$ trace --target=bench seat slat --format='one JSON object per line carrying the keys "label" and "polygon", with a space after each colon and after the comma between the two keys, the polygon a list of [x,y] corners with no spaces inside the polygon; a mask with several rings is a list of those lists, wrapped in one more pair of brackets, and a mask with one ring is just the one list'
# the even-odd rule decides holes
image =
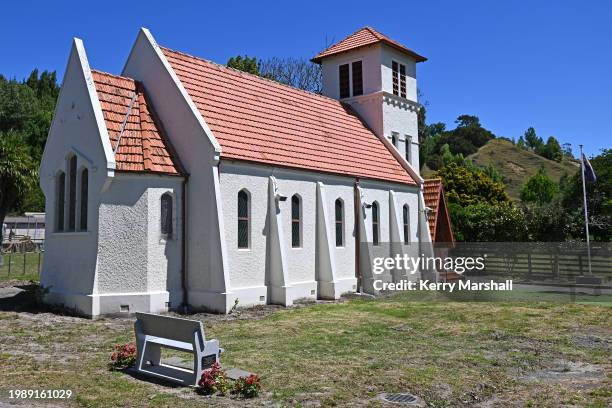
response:
{"label": "bench seat slat", "polygon": [[145,337],[145,342],[155,343],[166,347],[176,349],[176,350],[193,351],[193,345],[190,343],[153,336],[147,335]]}

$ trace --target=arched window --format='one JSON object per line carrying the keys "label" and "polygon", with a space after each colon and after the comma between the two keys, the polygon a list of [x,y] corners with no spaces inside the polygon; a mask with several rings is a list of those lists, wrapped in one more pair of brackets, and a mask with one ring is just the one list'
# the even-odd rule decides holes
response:
{"label": "arched window", "polygon": [[249,233],[250,213],[249,196],[245,190],[241,190],[238,194],[238,248],[249,248]]}
{"label": "arched window", "polygon": [[56,184],[57,191],[56,214],[56,230],[62,232],[60,231],[64,231],[64,222],[65,200],[65,172],[60,172],[57,177],[57,186]]}
{"label": "arched window", "polygon": [[340,198],[335,201],[335,225],[336,247],[342,247],[344,243],[344,219],[343,202]]}
{"label": "arched window", "polygon": [[161,233],[165,238],[170,239],[172,238],[173,230],[173,196],[169,193],[164,193],[161,197]]}
{"label": "arched window", "polygon": [[69,216],[68,225],[68,231],[75,231],[76,221],[76,198],[77,194],[76,190],[77,184],[77,157],[73,155],[69,160],[69,189],[68,218]]}
{"label": "arched window", "polygon": [[372,237],[373,245],[379,245],[380,226],[379,219],[379,207],[377,202],[372,203]]}
{"label": "arched window", "polygon": [[81,172],[80,181],[81,181],[80,196],[80,221],[79,228],[82,232],[87,230],[88,204],[88,171],[85,167]]}
{"label": "arched window", "polygon": [[292,196],[291,203],[291,212],[292,218],[291,222],[292,240],[292,247],[297,248],[301,247],[301,201],[299,196],[296,194]]}
{"label": "arched window", "polygon": [[404,244],[408,244],[410,243],[410,239],[409,218],[409,208],[407,204],[406,203],[403,207],[403,230]]}

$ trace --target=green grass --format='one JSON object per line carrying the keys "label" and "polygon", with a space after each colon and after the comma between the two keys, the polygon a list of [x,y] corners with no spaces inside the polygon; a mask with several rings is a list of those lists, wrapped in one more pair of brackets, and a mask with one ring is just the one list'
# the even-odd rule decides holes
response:
{"label": "green grass", "polygon": [[[225,349],[222,362],[225,367],[238,367],[256,372],[263,378],[264,394],[251,402],[223,397],[203,398],[189,389],[169,387],[135,379],[122,373],[108,371],[106,365],[114,343],[133,340],[132,319],[100,319],[95,321],[45,314],[25,315],[0,311],[0,388],[69,388],[77,395],[70,403],[75,406],[99,407],[226,406],[242,404],[292,406],[314,405],[331,406],[379,406],[378,393],[404,391],[420,395],[430,407],[451,407],[472,406],[483,401],[495,401],[498,406],[609,406],[612,400],[609,390],[612,384],[610,347],[612,343],[612,309],[591,304],[553,302],[558,295],[550,294],[513,298],[503,302],[451,302],[422,293],[403,293],[395,296],[373,299],[354,299],[339,303],[326,303],[279,310],[266,314],[244,311],[238,318],[203,315],[191,316],[203,320],[208,338],[217,338]],[[593,365],[603,371],[598,377],[586,379],[571,370],[572,364]],[[559,381],[531,381],[525,375],[552,371],[564,377]]]}
{"label": "green grass", "polygon": [[0,282],[3,282],[11,280],[22,280],[26,281],[30,280],[39,281],[39,271],[42,266],[43,254],[32,252],[30,253],[9,253],[3,254],[4,265],[0,267]]}
{"label": "green grass", "polygon": [[507,192],[513,200],[519,200],[521,189],[524,183],[543,166],[548,175],[556,182],[565,174],[572,175],[579,170],[579,166],[577,162],[572,162],[565,160],[560,163],[546,159],[530,151],[522,149],[505,140],[499,139],[495,139],[490,141],[475,153],[469,156],[476,164],[483,166],[491,164],[498,170],[503,177]]}

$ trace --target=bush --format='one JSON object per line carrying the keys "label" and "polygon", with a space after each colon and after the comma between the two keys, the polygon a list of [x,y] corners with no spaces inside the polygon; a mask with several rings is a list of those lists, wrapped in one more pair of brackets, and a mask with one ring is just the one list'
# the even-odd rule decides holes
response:
{"label": "bush", "polygon": [[117,369],[122,369],[130,367],[134,365],[136,360],[136,346],[132,343],[127,343],[122,345],[117,343],[114,347],[114,350],[111,356],[111,367]]}
{"label": "bush", "polygon": [[211,368],[203,371],[201,378],[198,382],[198,386],[196,390],[199,394],[210,395],[216,392],[222,395],[228,395],[230,388],[225,372],[220,367],[219,363],[215,362]]}
{"label": "bush", "polygon": [[247,377],[241,377],[235,382],[234,387],[234,393],[238,394],[246,398],[252,398],[258,396],[260,392],[261,388],[261,382],[259,376],[252,374]]}

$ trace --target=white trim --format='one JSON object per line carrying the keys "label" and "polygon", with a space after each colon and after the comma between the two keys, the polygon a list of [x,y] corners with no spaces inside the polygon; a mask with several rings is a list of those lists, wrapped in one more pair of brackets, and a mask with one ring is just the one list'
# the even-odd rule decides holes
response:
{"label": "white trim", "polygon": [[[138,37],[143,36],[153,49],[155,53],[175,84],[196,119],[207,136],[213,147],[216,154],[216,159],[218,160],[221,153],[221,146],[214,136],[214,135],[197,108],[197,107],[189,95],[178,77],[171,66],[151,33],[147,28],[141,27]],[[122,71],[122,75],[125,75],[125,71],[128,65],[135,47],[138,42],[138,38],[137,38]]]}
{"label": "white trim", "polygon": [[99,134],[103,148],[106,157],[108,176],[113,177],[116,164],[104,118],[100,102],[98,98],[90,68],[82,40],[78,38],[74,38],[73,43],[73,52],[77,53],[86,84],[98,129]]}

